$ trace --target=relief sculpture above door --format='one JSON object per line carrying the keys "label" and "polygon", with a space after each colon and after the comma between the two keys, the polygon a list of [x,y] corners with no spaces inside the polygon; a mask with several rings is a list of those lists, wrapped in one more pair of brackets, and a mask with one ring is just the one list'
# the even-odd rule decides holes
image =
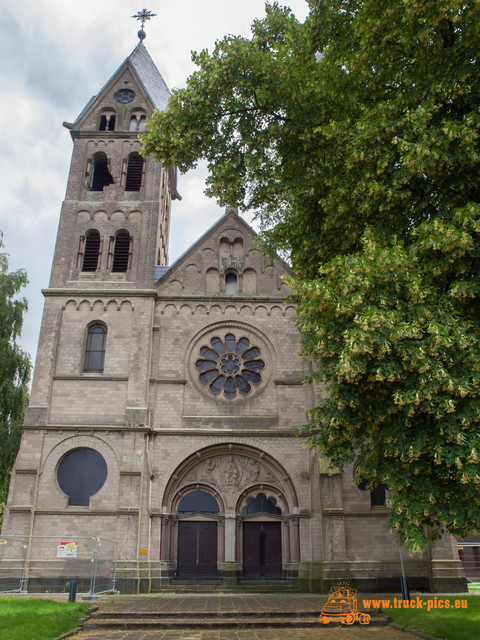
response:
{"label": "relief sculpture above door", "polygon": [[180,484],[181,487],[195,482],[211,485],[221,491],[222,495],[235,494],[247,486],[254,483],[265,483],[279,486],[280,482],[271,470],[259,460],[246,456],[231,454],[212,456],[199,463],[184,476]]}

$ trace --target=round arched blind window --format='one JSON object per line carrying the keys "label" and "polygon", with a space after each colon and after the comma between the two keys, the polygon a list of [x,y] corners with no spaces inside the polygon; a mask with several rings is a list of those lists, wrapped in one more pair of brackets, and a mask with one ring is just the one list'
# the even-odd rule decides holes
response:
{"label": "round arched blind window", "polygon": [[260,358],[261,354],[260,348],[251,344],[250,340],[245,336],[238,338],[232,333],[227,333],[223,340],[217,336],[212,337],[209,345],[205,345],[200,348],[200,358],[196,360],[195,366],[199,372],[199,380],[202,384],[207,385],[211,394],[216,395],[222,394],[228,399],[234,398],[238,393],[245,395],[250,393],[253,385],[259,385],[262,380],[261,372],[265,367],[265,362]]}
{"label": "round arched blind window", "polygon": [[94,450],[89,448],[80,448],[72,451],[65,456],[58,467],[57,476],[58,482],[63,492],[69,496],[69,505],[88,505],[90,497],[99,491],[104,484],[107,477],[107,466],[105,461],[101,454]]}
{"label": "round arched blind window", "polygon": [[194,490],[182,497],[177,508],[178,513],[210,513],[215,514],[219,512],[219,506],[216,500],[212,495],[205,491],[199,490]]}

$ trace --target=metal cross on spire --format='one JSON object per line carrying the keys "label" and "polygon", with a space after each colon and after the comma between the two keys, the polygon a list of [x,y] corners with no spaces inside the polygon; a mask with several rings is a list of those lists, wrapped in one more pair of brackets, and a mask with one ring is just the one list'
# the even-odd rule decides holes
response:
{"label": "metal cross on spire", "polygon": [[144,9],[142,11],[138,11],[134,16],[130,16],[133,18],[141,21],[141,29],[137,34],[141,42],[146,36],[146,34],[144,30],[143,31],[145,22],[153,17],[157,16],[157,15],[148,10]]}

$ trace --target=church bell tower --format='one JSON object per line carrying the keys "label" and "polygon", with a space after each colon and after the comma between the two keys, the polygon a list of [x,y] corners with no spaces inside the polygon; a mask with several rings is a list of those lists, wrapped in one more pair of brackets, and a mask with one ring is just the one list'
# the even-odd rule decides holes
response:
{"label": "church bell tower", "polygon": [[[62,530],[88,535],[99,526],[90,522],[84,509],[105,514],[102,530],[126,529],[121,510],[111,505],[128,498],[118,497],[118,477],[125,472],[126,484],[137,481],[137,466],[121,462],[144,448],[144,434],[149,426],[149,373],[156,299],[155,279],[168,262],[168,244],[171,201],[177,197],[175,168],[167,171],[151,157],[142,157],[140,135],[155,109],[164,109],[171,94],[143,43],[145,32],[140,30],[138,44],[96,96],[92,97],[73,123],[64,123],[74,143],[65,199],[61,211],[49,287],[44,291],[45,303],[30,401],[26,414],[20,451],[12,475],[9,502],[4,521],[4,530],[39,535],[51,532],[51,514],[64,513]],[[86,485],[68,489],[68,479],[74,466],[73,456],[82,456]],[[108,472],[100,485],[106,489],[99,494],[89,470],[100,459]],[[121,450],[114,456],[112,450],[114,439]],[[61,460],[65,468],[66,484],[62,484]]]}
{"label": "church bell tower", "polygon": [[[147,424],[146,361],[138,360],[148,352],[149,335],[141,335],[142,323],[153,310],[155,267],[167,265],[171,201],[179,196],[176,190],[176,169],[166,171],[151,157],[143,158],[139,138],[154,110],[166,108],[170,92],[142,42],[145,35],[142,29],[139,43],[96,96],[92,97],[75,121],[63,124],[70,132],[74,145],[65,198],[62,206],[49,288],[44,293],[46,300],[30,403],[26,418],[26,425],[109,423],[122,404],[126,409],[115,418],[115,422]],[[103,402],[96,406],[94,396],[107,380],[108,384],[101,395],[113,393],[111,407],[105,415]],[[83,403],[75,391],[73,403],[65,402],[71,384],[77,385],[80,378],[85,394]],[[135,327],[136,334],[132,340],[126,339],[126,333]],[[105,360],[106,342],[111,343],[110,357]],[[142,385],[137,381],[143,364]]]}

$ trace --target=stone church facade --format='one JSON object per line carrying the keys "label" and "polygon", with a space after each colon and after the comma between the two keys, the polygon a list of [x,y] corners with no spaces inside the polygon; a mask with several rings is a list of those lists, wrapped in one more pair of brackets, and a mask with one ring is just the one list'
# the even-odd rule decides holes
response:
{"label": "stone church facade", "polygon": [[[307,364],[299,357],[300,345],[281,260],[268,265],[254,245],[255,233],[232,208],[172,265],[168,266],[168,241],[171,200],[178,197],[175,172],[139,155],[139,135],[154,108],[165,108],[170,92],[141,42],[73,124],[64,123],[73,138],[73,153],[65,200],[62,206],[50,284],[45,291],[45,305],[30,402],[26,415],[21,446],[13,472],[2,534],[104,536],[119,542],[119,586],[124,590],[159,590],[180,579],[196,582],[213,577],[225,587],[238,588],[246,581],[278,580],[307,591],[326,591],[336,580],[350,580],[360,589],[398,589],[400,572],[399,554],[386,525],[385,489],[370,493],[355,486],[353,469],[329,474],[325,460],[308,450],[295,434],[315,400],[316,389],[303,384]],[[454,540],[446,539],[433,546],[423,558],[405,559],[411,586],[435,590],[462,589],[465,583]]]}

